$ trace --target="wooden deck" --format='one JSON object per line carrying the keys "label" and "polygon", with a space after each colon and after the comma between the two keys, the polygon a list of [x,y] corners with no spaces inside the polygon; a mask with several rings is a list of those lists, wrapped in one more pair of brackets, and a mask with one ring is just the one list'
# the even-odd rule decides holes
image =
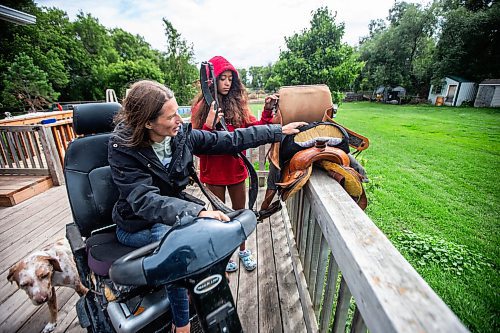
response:
{"label": "wooden deck", "polygon": [[[245,332],[306,332],[306,325],[299,296],[299,291],[293,269],[292,260],[288,244],[287,230],[279,213],[259,225],[247,242],[247,247],[251,249],[257,258],[258,266],[254,272],[248,272],[242,269],[230,274],[230,284],[242,324]],[[72,221],[71,213],[64,186],[59,186],[50,189],[13,207],[0,207],[0,332],[40,332],[48,321],[49,315],[47,305],[34,306],[23,291],[18,290],[15,284],[10,284],[6,279],[9,268],[16,262],[34,250],[61,237],[64,237],[66,224]],[[58,288],[57,295],[59,310],[58,325],[55,332],[85,332],[78,324],[75,308],[78,295],[68,288]],[[194,195],[204,199],[197,187],[187,189]],[[257,203],[259,207],[263,195],[261,187]]]}
{"label": "wooden deck", "polygon": [[52,187],[53,185],[52,179],[48,176],[20,175],[0,175],[0,206],[7,207],[13,206],[19,203],[37,195]]}

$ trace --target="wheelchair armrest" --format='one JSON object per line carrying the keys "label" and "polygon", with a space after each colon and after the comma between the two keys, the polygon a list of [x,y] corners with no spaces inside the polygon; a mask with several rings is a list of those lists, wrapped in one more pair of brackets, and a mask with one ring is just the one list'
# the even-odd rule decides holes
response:
{"label": "wheelchair armrest", "polygon": [[66,237],[70,245],[74,258],[75,262],[80,278],[81,282],[87,287],[89,287],[86,278],[89,274],[89,270],[87,261],[87,257],[86,246],[80,231],[75,223],[71,223],[66,225]]}

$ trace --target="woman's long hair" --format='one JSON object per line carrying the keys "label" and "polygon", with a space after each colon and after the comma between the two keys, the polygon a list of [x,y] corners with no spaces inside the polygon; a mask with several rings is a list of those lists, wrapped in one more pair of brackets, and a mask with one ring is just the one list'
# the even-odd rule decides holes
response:
{"label": "woman's long hair", "polygon": [[[250,122],[250,112],[248,109],[246,88],[240,80],[237,74],[233,72],[233,80],[229,91],[227,95],[217,94],[219,103],[219,106],[224,114],[224,118],[227,124],[231,124],[236,127],[241,127],[245,124]],[[211,107],[203,101],[203,95],[201,91],[195,98],[192,107],[201,104],[198,112],[194,115],[192,123],[194,128],[201,128],[205,122]],[[210,89],[213,97],[214,89],[217,89],[217,84],[211,84]],[[219,82],[220,74],[217,78],[217,83]]]}
{"label": "woman's long hair", "polygon": [[146,127],[146,122],[156,120],[159,116],[161,110],[166,102],[174,97],[173,91],[161,84],[155,81],[143,80],[135,83],[131,86],[128,94],[122,103],[122,107],[114,119],[116,126],[115,132],[123,141],[125,146],[134,147],[142,147],[150,145],[152,143],[149,137]]}

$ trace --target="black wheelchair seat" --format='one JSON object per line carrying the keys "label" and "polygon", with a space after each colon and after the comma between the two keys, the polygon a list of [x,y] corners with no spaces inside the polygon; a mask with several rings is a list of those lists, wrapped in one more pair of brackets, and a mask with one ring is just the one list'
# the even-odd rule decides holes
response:
{"label": "black wheelchair seat", "polygon": [[119,258],[137,249],[126,246],[120,243],[117,238],[115,232],[107,232],[105,233],[97,234],[90,237],[86,242],[86,247],[88,258],[88,267],[95,273],[102,276],[107,276],[112,263],[116,261]]}
{"label": "black wheelchair seat", "polygon": [[117,259],[136,249],[125,246],[117,240],[111,216],[113,207],[118,198],[118,191],[112,179],[107,155],[110,133],[113,129],[113,117],[119,110],[121,105],[117,103],[93,103],[74,106],[73,124],[75,132],[78,136],[68,147],[65,157],[64,173],[69,200],[74,220],[74,225],[69,225],[67,234],[73,249],[79,243],[83,242],[82,237],[86,237],[84,249],[80,249],[80,259],[75,252],[75,260],[84,260],[86,265],[96,274],[107,277],[110,265]]}

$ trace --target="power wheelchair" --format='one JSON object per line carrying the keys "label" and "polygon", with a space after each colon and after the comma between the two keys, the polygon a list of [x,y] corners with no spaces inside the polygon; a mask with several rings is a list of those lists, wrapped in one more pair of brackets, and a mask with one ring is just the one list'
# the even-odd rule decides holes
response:
{"label": "power wheelchair", "polygon": [[161,241],[141,248],[127,247],[118,242],[111,216],[113,206],[118,197],[118,190],[112,179],[107,156],[108,142],[113,126],[113,118],[121,106],[117,103],[95,103],[75,106],[73,120],[74,130],[78,137],[69,144],[65,157],[64,173],[69,201],[74,221],[66,226],[66,236],[70,243],[81,280],[90,291],[77,302],[77,312],[80,325],[89,332],[170,332],[172,317],[166,288],[170,286],[186,287],[189,291],[190,297],[191,332],[242,332],[241,326],[225,274],[225,268],[231,255],[254,230],[257,222],[254,213],[248,210],[237,211],[229,214],[232,221],[226,223],[206,218],[182,217]]}

